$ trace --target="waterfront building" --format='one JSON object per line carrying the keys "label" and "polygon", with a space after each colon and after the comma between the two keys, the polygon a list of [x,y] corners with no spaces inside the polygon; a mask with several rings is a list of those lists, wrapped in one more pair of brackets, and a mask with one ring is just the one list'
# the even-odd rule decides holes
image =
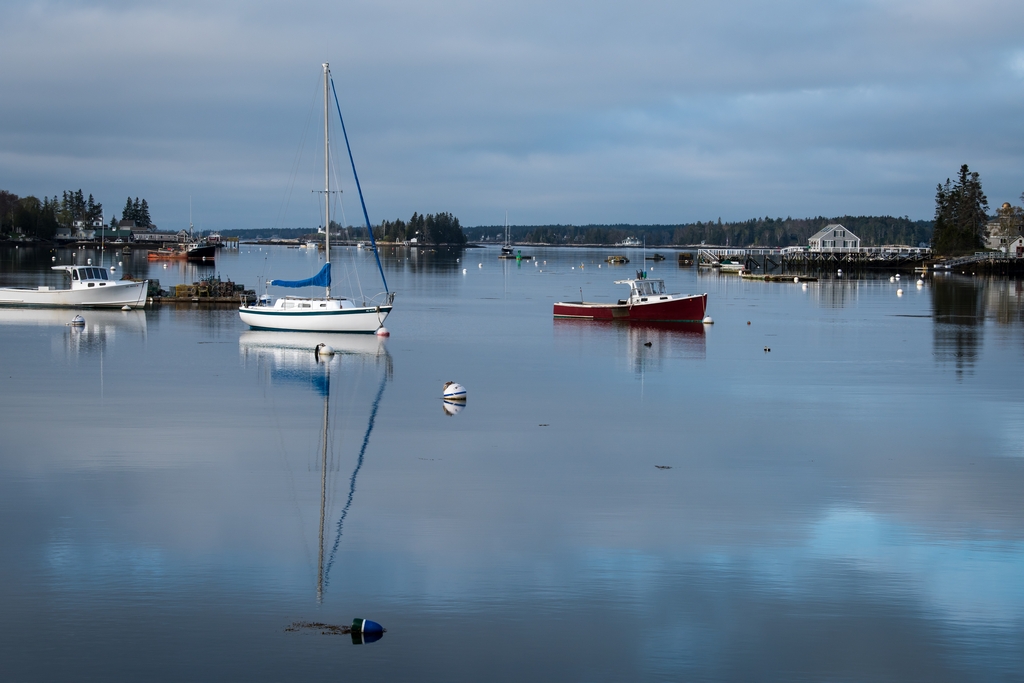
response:
{"label": "waterfront building", "polygon": [[845,251],[859,251],[861,243],[860,238],[840,224],[829,224],[809,238],[809,250],[834,252]]}

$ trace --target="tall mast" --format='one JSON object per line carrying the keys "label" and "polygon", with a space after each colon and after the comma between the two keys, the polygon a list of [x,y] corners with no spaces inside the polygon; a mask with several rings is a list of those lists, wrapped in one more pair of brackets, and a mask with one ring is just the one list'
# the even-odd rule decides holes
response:
{"label": "tall mast", "polygon": [[[329,171],[329,63],[323,63],[324,75],[324,112],[325,166],[325,245],[326,263],[330,265],[330,240],[329,236],[330,216],[330,196]],[[330,299],[330,286],[326,286],[326,297]]]}

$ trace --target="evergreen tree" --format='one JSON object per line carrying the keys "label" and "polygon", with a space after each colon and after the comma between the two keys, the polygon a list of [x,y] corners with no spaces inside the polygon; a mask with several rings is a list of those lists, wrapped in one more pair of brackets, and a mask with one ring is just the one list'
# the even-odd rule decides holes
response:
{"label": "evergreen tree", "polygon": [[123,220],[135,220],[135,213],[131,197],[128,197],[125,204],[124,208],[122,211],[122,216]]}
{"label": "evergreen tree", "polygon": [[150,215],[147,200],[142,199],[137,216],[137,224],[143,227],[148,227],[152,223]]}
{"label": "evergreen tree", "polygon": [[940,183],[937,187],[935,216],[932,247],[936,254],[945,255],[956,255],[972,252],[982,247],[982,232],[988,220],[988,201],[982,189],[979,173],[969,171],[968,165],[964,164],[960,169],[955,184],[948,179],[944,185]]}

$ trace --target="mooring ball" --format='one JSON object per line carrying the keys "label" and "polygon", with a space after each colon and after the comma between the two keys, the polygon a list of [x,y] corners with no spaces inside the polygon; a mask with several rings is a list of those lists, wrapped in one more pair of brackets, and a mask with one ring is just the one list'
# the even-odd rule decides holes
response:
{"label": "mooring ball", "polygon": [[390,337],[390,332],[383,326],[376,330],[375,334],[380,337]]}
{"label": "mooring ball", "polygon": [[798,283],[799,281],[799,277],[794,277],[793,280],[794,283]]}
{"label": "mooring ball", "polygon": [[903,291],[900,287],[900,289],[897,289],[897,296],[901,296],[903,295]]}
{"label": "mooring ball", "polygon": [[330,346],[324,343],[320,343],[315,347],[315,351],[318,355],[325,356],[329,356],[334,354],[335,350]]}
{"label": "mooring ball", "polygon": [[380,624],[374,621],[366,619],[357,618],[353,620],[352,627],[352,631],[357,633],[370,634],[382,633],[386,630]]}
{"label": "mooring ball", "polygon": [[713,319],[709,316],[707,316],[702,320],[703,324],[713,324]]}

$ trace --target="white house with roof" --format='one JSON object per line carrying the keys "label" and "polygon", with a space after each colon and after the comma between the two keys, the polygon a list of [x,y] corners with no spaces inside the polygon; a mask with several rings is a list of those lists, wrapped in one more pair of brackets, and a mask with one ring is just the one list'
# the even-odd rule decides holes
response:
{"label": "white house with roof", "polygon": [[829,224],[809,238],[809,251],[856,251],[860,249],[861,243],[860,238],[840,224]]}

